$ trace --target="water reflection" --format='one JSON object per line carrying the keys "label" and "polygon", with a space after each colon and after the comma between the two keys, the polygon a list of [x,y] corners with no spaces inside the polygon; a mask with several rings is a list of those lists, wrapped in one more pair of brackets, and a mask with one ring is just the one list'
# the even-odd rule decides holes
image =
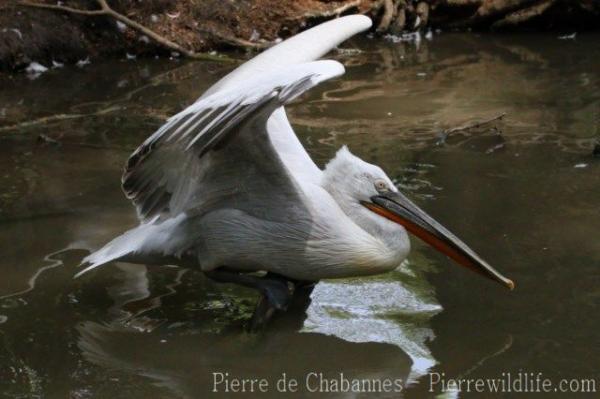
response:
{"label": "water reflection", "polygon": [[[599,134],[600,50],[596,36],[579,35],[576,41],[560,41],[548,36],[484,36],[443,34],[421,43],[418,52],[411,43],[392,44],[360,39],[351,45],[363,50],[335,53],[347,66],[347,74],[290,108],[291,118],[310,153],[322,164],[344,143],[360,156],[380,164],[403,190],[518,282],[518,290],[509,295],[458,269],[417,242],[405,268],[381,277],[321,283],[260,335],[245,334],[243,324],[250,316],[255,298],[251,291],[212,283],[197,273],[175,268],[113,264],[82,280],[71,280],[80,257],[136,223],[135,214],[118,187],[121,168],[130,151],[167,117],[187,105],[230,67],[210,64],[179,64],[154,61],[92,65],[84,71],[66,68],[46,74],[34,81],[0,78],[0,201],[0,271],[0,389],[7,397],[59,396],[86,397],[195,397],[207,395],[212,370],[224,370],[244,376],[274,378],[284,371],[299,378],[313,370],[333,377],[341,371],[355,378],[400,378],[413,384],[403,393],[407,397],[429,396],[427,371],[444,372],[448,377],[491,376],[520,367],[546,372],[550,376],[584,376],[593,374],[599,352],[588,344],[596,341],[599,248],[597,242],[599,178],[590,150]],[[505,113],[507,117],[495,127],[465,132],[438,143],[442,130]],[[36,142],[40,133],[59,143]]]}
{"label": "water reflection", "polygon": [[[401,350],[388,345],[374,343],[354,344],[334,336],[312,333],[299,333],[309,300],[308,295],[297,298],[289,312],[274,322],[264,334],[245,334],[238,322],[247,320],[249,313],[240,319],[228,312],[239,312],[239,298],[234,301],[218,287],[207,281],[182,282],[183,270],[170,271],[161,280],[168,292],[161,294],[152,293],[150,280],[145,267],[122,266],[114,275],[117,281],[107,291],[113,303],[106,319],[101,322],[87,321],[77,324],[79,335],[78,346],[87,360],[97,365],[148,377],[157,385],[183,397],[195,397],[207,395],[214,383],[212,372],[227,372],[239,378],[265,378],[275,383],[283,371],[290,378],[304,379],[310,372],[318,372],[333,378],[340,373],[340,361],[350,360],[358,356],[362,363],[344,370],[348,378],[371,379],[385,378],[390,373],[405,381],[411,363]],[[183,283],[189,284],[191,290],[202,289],[194,301],[197,307],[189,305],[186,293],[176,292]],[[166,302],[171,295],[176,296],[171,303]],[[266,396],[279,397],[276,391]],[[170,309],[175,306],[185,311]],[[198,309],[202,315],[194,315]]]}
{"label": "water reflection", "polygon": [[378,342],[387,343],[397,346],[410,357],[412,364],[406,383],[411,384],[427,373],[436,363],[427,345],[427,341],[433,340],[435,336],[427,321],[442,309],[438,302],[428,303],[419,296],[419,293],[407,288],[399,281],[389,281],[332,282],[325,282],[318,284],[312,296],[313,303],[307,311],[308,318],[303,327],[304,331],[316,332],[336,336],[350,342]]}

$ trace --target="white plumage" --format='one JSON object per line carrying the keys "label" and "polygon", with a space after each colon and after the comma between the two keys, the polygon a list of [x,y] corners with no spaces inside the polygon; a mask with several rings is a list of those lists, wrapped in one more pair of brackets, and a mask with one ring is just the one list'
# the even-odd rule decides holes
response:
{"label": "white plumage", "polygon": [[348,16],[324,23],[285,41],[247,62],[212,86],[198,101],[171,118],[133,153],[128,162],[123,177],[123,189],[136,207],[142,223],[83,260],[87,266],[79,275],[114,260],[138,263],[163,264],[167,263],[200,269],[205,272],[225,269],[240,272],[266,271],[289,280],[314,280],[381,273],[396,268],[408,254],[410,246],[404,224],[422,238],[469,267],[475,265],[489,277],[509,283],[461,242],[400,194],[391,181],[381,169],[354,156],[344,146],[322,171],[316,166],[300,143],[288,121],[283,106],[321,82],[342,75],[345,69],[339,62],[329,60],[315,61],[345,39],[372,26],[370,19],[364,16]]}

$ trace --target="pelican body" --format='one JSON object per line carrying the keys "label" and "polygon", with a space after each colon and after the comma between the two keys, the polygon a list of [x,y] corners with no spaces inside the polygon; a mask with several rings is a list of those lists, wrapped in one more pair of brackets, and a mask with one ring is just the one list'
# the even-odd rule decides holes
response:
{"label": "pelican body", "polygon": [[[280,43],[242,65],[207,90],[196,102],[171,118],[129,157],[122,179],[124,192],[135,205],[142,223],[84,259],[85,268],[78,275],[112,261],[152,264],[173,264],[200,270],[217,281],[238,283],[258,289],[263,295],[261,300],[266,314],[285,307],[290,295],[290,283],[385,273],[398,267],[410,251],[409,231],[459,263],[511,288],[514,284],[494,269],[462,242],[399,192],[383,170],[356,157],[344,146],[322,170],[316,166],[297,138],[286,116],[284,106],[319,83],[344,74],[344,67],[334,60],[317,60],[350,36],[372,27],[370,19],[359,14],[326,22]],[[263,277],[253,272],[268,272]]]}

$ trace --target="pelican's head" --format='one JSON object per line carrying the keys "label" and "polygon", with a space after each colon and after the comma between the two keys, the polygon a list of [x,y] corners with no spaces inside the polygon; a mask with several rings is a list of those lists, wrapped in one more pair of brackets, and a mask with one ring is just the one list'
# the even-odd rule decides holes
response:
{"label": "pelican's head", "polygon": [[370,164],[355,156],[344,145],[325,168],[323,185],[344,211],[363,228],[376,224],[378,228],[369,230],[380,232],[385,229],[380,226],[393,226],[397,229],[406,230],[454,260],[459,264],[502,284],[511,289],[515,288],[513,281],[503,276],[454,235],[422,210],[401,193],[382,169],[376,165]]}

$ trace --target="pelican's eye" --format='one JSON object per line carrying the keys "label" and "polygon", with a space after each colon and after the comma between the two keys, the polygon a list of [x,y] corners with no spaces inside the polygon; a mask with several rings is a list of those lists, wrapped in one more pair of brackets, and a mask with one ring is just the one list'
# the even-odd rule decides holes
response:
{"label": "pelican's eye", "polygon": [[378,192],[382,192],[389,191],[389,189],[388,185],[385,181],[381,179],[377,179],[374,184],[376,189]]}

